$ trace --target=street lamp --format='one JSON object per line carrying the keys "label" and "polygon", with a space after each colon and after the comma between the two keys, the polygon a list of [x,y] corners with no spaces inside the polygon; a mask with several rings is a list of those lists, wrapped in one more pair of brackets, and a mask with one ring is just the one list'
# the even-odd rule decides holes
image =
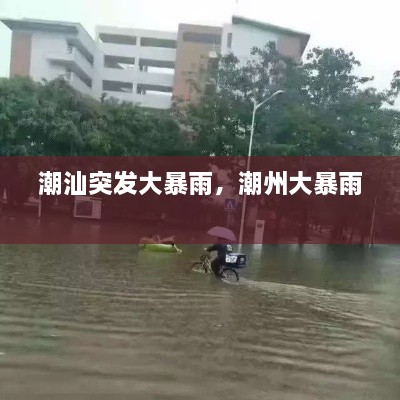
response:
{"label": "street lamp", "polygon": [[[275,97],[285,92],[282,90],[278,90],[266,99],[261,102],[257,104],[254,100],[253,104],[252,122],[251,127],[249,147],[248,154],[246,171],[250,171],[250,163],[252,151],[252,147],[254,131],[255,123],[255,117],[257,110]],[[244,225],[245,213],[246,210],[247,196],[245,192],[244,196],[242,210],[240,230],[239,239],[239,245],[242,245],[244,229]]]}

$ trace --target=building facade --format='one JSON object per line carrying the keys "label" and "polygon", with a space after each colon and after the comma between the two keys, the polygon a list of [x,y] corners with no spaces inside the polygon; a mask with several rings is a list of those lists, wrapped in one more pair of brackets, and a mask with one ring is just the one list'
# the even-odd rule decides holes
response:
{"label": "building facade", "polygon": [[171,104],[171,100],[173,88],[175,62],[177,54],[177,32],[170,32],[119,28],[99,26],[96,33],[96,41],[99,52],[100,63],[98,71],[98,78],[101,82],[101,92],[118,99],[137,103],[144,107],[161,108],[168,108]]}
{"label": "building facade", "polygon": [[196,101],[201,93],[207,90],[205,75],[209,59],[232,52],[244,63],[251,57],[251,50],[254,46],[261,47],[271,41],[275,43],[277,50],[299,62],[309,40],[309,35],[272,25],[234,16],[231,23],[221,27],[180,24],[177,32],[172,32],[101,26],[97,26],[95,41],[79,23],[74,23],[25,19],[20,20],[2,19],[1,21],[12,30],[10,76],[30,76],[34,81],[50,80],[62,76],[77,90],[98,99],[103,95],[122,101],[134,102],[144,107],[163,109],[171,107],[173,97],[179,98],[185,101]]}
{"label": "building facade", "polygon": [[196,101],[200,93],[205,90],[207,68],[210,56],[220,53],[221,49],[221,44],[222,28],[216,27],[184,24],[180,24],[178,30],[178,49],[175,63],[174,84],[174,97],[179,98],[185,101]]}
{"label": "building facade", "polygon": [[96,44],[88,33],[79,24],[30,20],[10,20],[6,19],[1,21],[12,30],[11,62],[10,69],[10,76],[30,76],[34,81],[51,80],[61,75],[67,79],[73,87],[85,94],[94,95],[95,91],[95,74],[98,52]]}

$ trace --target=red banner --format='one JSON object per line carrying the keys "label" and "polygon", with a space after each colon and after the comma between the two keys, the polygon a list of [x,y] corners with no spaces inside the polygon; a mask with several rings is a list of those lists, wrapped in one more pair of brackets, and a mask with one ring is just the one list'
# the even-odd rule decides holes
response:
{"label": "red banner", "polygon": [[175,237],[176,244],[211,243],[215,239],[207,235],[208,230],[215,226],[227,227],[243,243],[370,243],[400,243],[400,183],[398,169],[400,158],[394,157],[253,157],[249,160],[245,157],[0,157],[0,197],[2,201],[2,213],[0,223],[0,243],[74,243],[137,244],[153,235]]}

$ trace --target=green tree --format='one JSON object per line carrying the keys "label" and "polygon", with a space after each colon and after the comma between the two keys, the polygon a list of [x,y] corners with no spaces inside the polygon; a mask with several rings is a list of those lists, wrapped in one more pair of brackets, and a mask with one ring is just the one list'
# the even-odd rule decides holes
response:
{"label": "green tree", "polygon": [[[396,155],[398,143],[400,115],[399,111],[386,107],[392,103],[399,91],[399,74],[395,75],[391,90],[379,92],[372,87],[373,77],[359,77],[355,71],[361,65],[353,54],[340,49],[327,49],[315,48],[310,51],[302,65],[295,65],[291,60],[281,56],[272,46],[268,45],[262,49],[252,49],[253,59],[244,65],[232,55],[220,59],[218,70],[210,72],[210,80],[217,86],[213,93],[204,93],[199,103],[184,107],[178,104],[176,108],[177,114],[187,131],[192,133],[195,147],[203,154],[228,155],[246,155],[248,148],[253,101],[259,102],[279,89],[286,93],[258,110],[255,127],[253,155],[295,155],[299,156],[322,155]],[[311,211],[316,206],[305,196],[301,215],[292,215],[299,225],[299,241],[304,242]],[[277,214],[275,236],[279,236],[280,215],[289,213],[290,204],[283,200],[276,204],[266,204]],[[332,215],[326,215],[328,221],[334,220],[333,231],[339,233],[347,221],[335,221]],[[371,205],[369,201],[360,208],[360,215],[369,216]],[[243,164],[237,168],[244,169]]]}
{"label": "green tree", "polygon": [[0,127],[1,155],[112,155],[116,156],[135,155],[153,155],[183,153],[189,149],[176,119],[167,111],[146,110],[129,103],[119,103],[112,99],[103,100],[99,102],[74,90],[66,81],[60,78],[50,82],[36,83],[26,78],[0,79]]}
{"label": "green tree", "polygon": [[243,155],[247,153],[253,101],[259,102],[278,89],[285,90],[285,94],[258,110],[255,127],[253,155],[361,155],[394,154],[398,140],[398,112],[384,107],[392,102],[395,95],[394,89],[382,93],[371,87],[372,77],[358,77],[355,71],[360,64],[353,54],[340,49],[326,49],[314,48],[309,52],[303,65],[295,65],[291,60],[280,55],[270,44],[263,49],[252,49],[253,59],[243,65],[232,55],[221,58],[218,70],[210,72],[210,79],[218,88],[212,93],[203,95],[200,102],[183,107],[179,104],[176,108],[177,114],[187,130],[193,134],[194,143],[201,154],[229,155]]}

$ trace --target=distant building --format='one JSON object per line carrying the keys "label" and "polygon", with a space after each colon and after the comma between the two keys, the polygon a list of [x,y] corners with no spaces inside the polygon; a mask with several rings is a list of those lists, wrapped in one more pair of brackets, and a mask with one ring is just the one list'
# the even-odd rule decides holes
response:
{"label": "distant building", "polygon": [[[205,90],[205,84],[206,80],[204,75],[207,70],[210,53],[218,54],[221,50],[222,27],[218,27],[184,24],[180,24],[178,30],[178,44],[175,65],[173,95],[184,100],[194,100],[198,97],[198,93]],[[201,86],[195,90],[195,85]]]}
{"label": "distant building", "polygon": [[30,76],[34,81],[49,80],[54,79],[61,75],[65,76],[74,88],[86,94],[94,95],[99,94],[96,90],[96,68],[100,61],[98,48],[95,42],[80,24],[61,22],[31,20],[27,19],[18,20],[3,19],[2,22],[9,27],[12,31],[10,76]]}
{"label": "distant building", "polygon": [[120,100],[136,102],[145,107],[158,108],[164,109],[170,107],[174,80],[175,61],[177,56],[177,32],[171,32],[110,27],[99,26],[96,30],[96,42],[98,49],[99,64],[97,71],[97,78],[100,89],[97,94],[105,93]]}
{"label": "distant building", "polygon": [[299,62],[304,52],[309,40],[310,35],[308,34],[257,21],[236,16],[232,16],[232,24],[226,24],[223,28],[221,51],[224,55],[231,52],[242,61],[244,61],[251,57],[251,51],[253,47],[263,48],[269,42],[273,42],[277,50],[284,55],[290,57]]}
{"label": "distant building", "polygon": [[[262,47],[268,42],[274,42],[278,51],[285,55],[292,57],[295,61],[300,61],[309,39],[309,35],[272,25],[234,16],[231,24],[227,24],[222,27],[180,24],[177,32],[172,32],[101,26],[96,27],[96,40],[93,40],[83,27],[78,23],[24,19],[20,20],[6,19],[1,20],[12,32],[10,76],[30,76],[34,81],[51,80],[63,75],[74,88],[83,93],[99,99],[103,93],[122,101],[129,101],[137,103],[144,107],[164,109],[170,107],[173,96],[189,101],[195,101],[200,93],[208,89],[204,75],[210,58],[233,52],[242,63],[249,59],[251,50],[255,46]],[[198,90],[193,90],[194,85],[198,85]]]}

